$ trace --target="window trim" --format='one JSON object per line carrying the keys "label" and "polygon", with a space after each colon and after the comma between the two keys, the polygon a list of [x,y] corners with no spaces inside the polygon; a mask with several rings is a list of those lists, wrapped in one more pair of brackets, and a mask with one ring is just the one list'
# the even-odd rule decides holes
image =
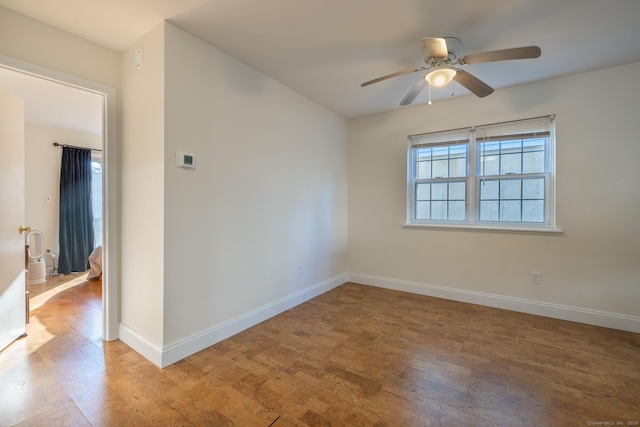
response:
{"label": "window trim", "polygon": [[[547,234],[563,234],[562,229],[556,224],[556,182],[555,157],[556,153],[555,128],[555,115],[548,115],[486,125],[481,125],[446,131],[412,135],[407,138],[407,186],[406,221],[402,228],[465,230],[536,233]],[[549,140],[545,156],[545,164],[549,166],[544,172],[526,173],[517,174],[514,178],[524,179],[528,176],[539,176],[545,178],[545,204],[544,211],[545,219],[544,223],[532,222],[502,222],[480,221],[480,193],[479,188],[482,179],[504,179],[510,175],[490,175],[484,176],[478,173],[481,160],[477,149],[479,143],[476,138],[476,129],[481,128],[486,128],[490,126],[507,126],[521,122],[532,122],[540,119],[549,119]],[[466,177],[455,177],[456,181],[463,178],[466,182],[466,219],[461,221],[447,220],[416,220],[416,199],[415,195],[417,179],[415,175],[416,149],[427,144],[415,141],[420,137],[428,137],[428,135],[444,135],[468,129],[467,169],[468,173]],[[427,145],[447,145],[447,140],[440,144],[437,140]]]}

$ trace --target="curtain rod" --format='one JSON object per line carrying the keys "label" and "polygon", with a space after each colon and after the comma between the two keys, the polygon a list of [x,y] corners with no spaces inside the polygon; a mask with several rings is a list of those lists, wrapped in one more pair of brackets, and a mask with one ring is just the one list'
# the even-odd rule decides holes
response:
{"label": "curtain rod", "polygon": [[57,147],[65,147],[81,149],[87,149],[89,150],[102,152],[102,150],[101,149],[97,149],[82,147],[72,145],[62,144],[55,142],[53,142],[53,145]]}

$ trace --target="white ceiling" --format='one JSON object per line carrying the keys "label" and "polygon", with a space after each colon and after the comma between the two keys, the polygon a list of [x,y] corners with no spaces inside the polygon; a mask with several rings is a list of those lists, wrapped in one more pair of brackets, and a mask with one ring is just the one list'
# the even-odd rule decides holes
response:
{"label": "white ceiling", "polygon": [[[321,1],[287,0],[98,0],[0,0],[0,5],[40,20],[117,51],[123,51],[164,19],[168,20],[342,116],[349,118],[400,108],[398,103],[419,77],[419,73],[406,75],[361,88],[362,82],[393,72],[423,65],[421,37],[455,36],[463,40],[459,55],[520,46],[537,45],[542,48],[542,57],[535,59],[469,65],[467,70],[496,89],[591,70],[640,61],[640,0],[325,0]],[[449,96],[449,89],[439,89],[432,94],[435,100]],[[455,83],[456,96],[469,95],[468,91]],[[415,100],[414,105],[426,102],[426,93]]]}
{"label": "white ceiling", "polygon": [[0,84],[25,101],[25,122],[41,125],[56,127],[93,135],[102,135],[103,131],[102,127],[104,102],[103,96],[81,89],[27,74],[8,68],[0,67]]}

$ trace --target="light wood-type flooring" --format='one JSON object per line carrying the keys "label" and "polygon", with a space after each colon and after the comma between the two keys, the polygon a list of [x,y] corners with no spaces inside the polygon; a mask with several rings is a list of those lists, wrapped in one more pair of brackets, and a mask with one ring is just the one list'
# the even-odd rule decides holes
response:
{"label": "light wood-type flooring", "polygon": [[640,335],[355,284],[346,284],[164,369],[157,368],[120,341],[101,342],[101,282],[85,282],[82,275],[70,284],[32,289],[32,315],[27,336],[0,353],[0,426],[306,426],[555,426],[640,425]]}

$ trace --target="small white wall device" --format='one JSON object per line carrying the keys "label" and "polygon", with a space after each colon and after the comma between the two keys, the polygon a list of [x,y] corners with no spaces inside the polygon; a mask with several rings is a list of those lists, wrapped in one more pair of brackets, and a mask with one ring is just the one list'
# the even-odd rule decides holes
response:
{"label": "small white wall device", "polygon": [[142,68],[143,62],[143,50],[141,49],[137,49],[135,56],[135,65],[136,69],[138,69]]}
{"label": "small white wall device", "polygon": [[189,169],[195,170],[195,156],[193,153],[189,153],[178,151],[176,153],[176,166],[180,168]]}

